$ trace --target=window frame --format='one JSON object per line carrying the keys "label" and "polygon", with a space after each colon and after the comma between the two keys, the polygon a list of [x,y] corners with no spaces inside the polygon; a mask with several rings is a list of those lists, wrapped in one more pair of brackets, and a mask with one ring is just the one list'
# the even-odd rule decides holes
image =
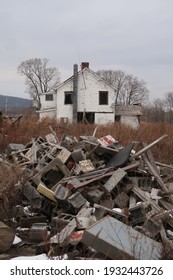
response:
{"label": "window frame", "polygon": [[74,91],[64,91],[64,105],[69,105],[73,104],[72,96],[73,92]]}
{"label": "window frame", "polygon": [[[108,91],[99,91],[99,105],[108,105]],[[102,95],[101,97],[101,94],[106,94],[106,96],[104,96]],[[106,102],[103,102],[103,98],[105,101]]]}
{"label": "window frame", "polygon": [[54,94],[45,94],[45,101],[53,101],[54,100],[53,95]]}

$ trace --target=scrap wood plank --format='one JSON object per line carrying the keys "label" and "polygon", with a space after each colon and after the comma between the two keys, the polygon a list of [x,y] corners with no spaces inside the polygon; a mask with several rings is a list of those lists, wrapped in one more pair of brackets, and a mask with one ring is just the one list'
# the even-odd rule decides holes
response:
{"label": "scrap wood plank", "polygon": [[144,161],[148,167],[150,174],[153,175],[158,183],[162,190],[167,192],[168,190],[166,186],[162,180],[159,174],[158,173],[152,165],[145,154],[142,155]]}
{"label": "scrap wood plank", "polygon": [[156,163],[155,161],[156,165],[163,167],[167,167],[168,168],[173,169],[173,165],[164,164],[156,161]]}
{"label": "scrap wood plank", "polygon": [[120,212],[114,209],[115,210],[112,210],[106,207],[96,203],[94,203],[93,207],[96,209],[104,210],[105,212],[104,217],[105,215],[106,214],[114,217],[118,220],[121,220],[123,222],[127,222],[128,218],[128,216],[122,212]]}
{"label": "scrap wood plank", "polygon": [[159,200],[159,204],[165,209],[167,210],[171,210],[173,207],[173,205],[170,203],[164,200]]}
{"label": "scrap wood plank", "polygon": [[54,136],[57,143],[59,142],[59,140],[56,133],[51,126],[50,124],[49,127],[49,128],[52,133]]}
{"label": "scrap wood plank", "polygon": [[[150,148],[146,151],[145,152],[145,153],[149,161],[152,165],[152,166],[157,173],[159,174],[159,172],[155,161],[152,153]],[[142,146],[145,147],[148,145],[146,143],[142,143]]]}
{"label": "scrap wood plank", "polygon": [[[82,182],[81,184],[76,187],[79,188],[80,188],[85,186],[89,184],[102,179],[106,177],[112,176],[114,174],[115,170],[113,171],[111,171],[102,175],[96,177],[87,181]],[[122,170],[126,171],[129,170],[136,169],[140,164],[140,162],[138,161],[134,163],[132,163],[122,168]]]}
{"label": "scrap wood plank", "polygon": [[173,209],[169,210],[166,210],[161,213],[157,214],[153,216],[153,219],[160,219],[164,218],[169,215],[172,215],[173,213]]}
{"label": "scrap wood plank", "polygon": [[148,145],[143,148],[134,155],[134,158],[138,157],[144,153],[146,151],[152,147],[156,144],[160,142],[160,141],[164,139],[169,135],[165,134],[164,135],[154,141]]}
{"label": "scrap wood plank", "polygon": [[[143,156],[142,154],[143,159],[148,167],[150,174],[152,174],[154,176],[160,187],[164,192],[169,192],[169,190],[163,181],[158,173],[153,167],[149,160],[148,159],[144,153]],[[172,204],[173,202],[173,195],[170,195],[169,200]]]}
{"label": "scrap wood plank", "polygon": [[[145,192],[141,190],[140,189],[139,187],[134,185],[133,190],[132,188],[132,192],[138,196],[142,201],[148,201],[152,207],[156,212],[158,214],[163,212],[164,210],[164,209],[160,207],[157,203],[148,197],[148,193]],[[169,216],[165,217],[164,216],[164,221],[166,221],[173,229],[173,219]]]}
{"label": "scrap wood plank", "polygon": [[87,144],[91,145],[96,147],[96,145],[97,147],[98,145],[97,149],[100,149],[105,152],[113,154],[117,153],[119,151],[118,147],[117,149],[108,147],[107,146],[99,145],[99,147],[98,144],[99,143],[95,143],[87,140],[83,140],[84,143]]}
{"label": "scrap wood plank", "polygon": [[99,176],[99,175],[103,175],[110,170],[111,172],[112,168],[101,168],[103,169],[99,169],[92,171],[91,171],[85,174],[76,175],[63,178],[58,182],[62,184],[66,183],[71,180],[76,178],[81,181],[85,181],[91,179],[92,179]]}

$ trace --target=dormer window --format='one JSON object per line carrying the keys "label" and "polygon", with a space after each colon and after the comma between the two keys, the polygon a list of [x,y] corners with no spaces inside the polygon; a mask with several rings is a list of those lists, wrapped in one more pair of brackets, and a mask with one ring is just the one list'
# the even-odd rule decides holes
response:
{"label": "dormer window", "polygon": [[53,94],[46,94],[45,97],[45,101],[53,101]]}

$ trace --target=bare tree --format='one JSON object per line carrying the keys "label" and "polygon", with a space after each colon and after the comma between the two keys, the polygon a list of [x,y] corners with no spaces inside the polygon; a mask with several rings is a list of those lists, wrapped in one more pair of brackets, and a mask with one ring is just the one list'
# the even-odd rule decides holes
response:
{"label": "bare tree", "polygon": [[165,120],[165,101],[162,99],[158,98],[154,100],[153,103],[152,113],[154,116],[154,121],[159,122],[164,122]]}
{"label": "bare tree", "polygon": [[18,66],[17,71],[20,75],[25,76],[26,92],[28,92],[31,97],[34,101],[37,101],[38,107],[39,110],[41,105],[40,101],[40,97],[41,93],[49,92],[51,91],[55,91],[60,81],[60,74],[57,68],[53,67],[48,67],[48,59],[46,58],[33,58],[35,59],[31,59],[24,61]]}
{"label": "bare tree", "polygon": [[168,118],[168,120],[171,124],[173,121],[173,92],[168,92],[166,93],[165,94],[165,100],[166,110]]}
{"label": "bare tree", "polygon": [[99,75],[116,88],[117,92],[116,98],[115,100],[115,104],[126,105],[128,105],[136,103],[146,103],[148,100],[148,95],[149,91],[146,87],[146,82],[142,80],[140,80],[136,77],[132,75],[127,74],[123,71],[119,70],[100,70],[96,72]]}

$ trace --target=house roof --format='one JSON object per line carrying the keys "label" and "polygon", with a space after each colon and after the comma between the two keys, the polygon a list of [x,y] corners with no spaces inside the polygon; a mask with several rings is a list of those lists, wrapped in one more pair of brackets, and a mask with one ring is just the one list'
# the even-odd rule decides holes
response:
{"label": "house roof", "polygon": [[[89,68],[87,67],[85,67],[85,68],[79,71],[78,70],[78,75],[80,75],[86,71],[90,72],[91,74],[97,77],[109,86],[114,90],[117,91],[117,90],[114,86],[109,83],[103,78],[95,72]],[[62,87],[62,86],[66,84],[70,81],[73,81],[73,75],[67,79],[63,82],[58,85],[57,90]]]}

